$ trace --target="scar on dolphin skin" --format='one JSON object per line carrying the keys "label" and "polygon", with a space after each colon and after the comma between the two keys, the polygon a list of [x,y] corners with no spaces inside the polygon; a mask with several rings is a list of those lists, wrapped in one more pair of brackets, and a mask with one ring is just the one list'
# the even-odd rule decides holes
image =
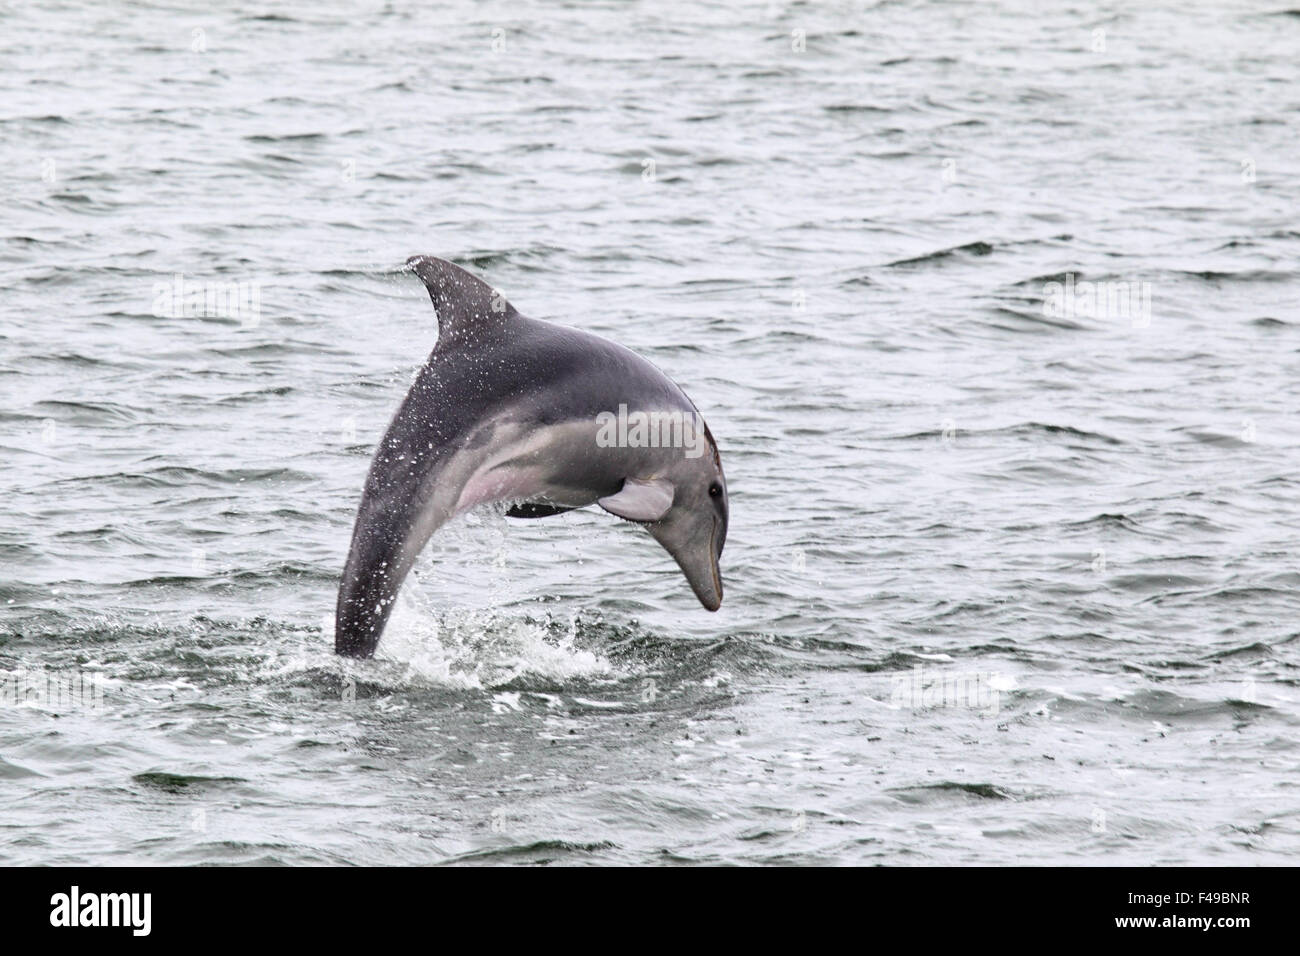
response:
{"label": "scar on dolphin skin", "polygon": [[[675,560],[702,606],[716,612],[724,597],[720,565],[729,516],[727,487],[716,442],[695,405],[661,370],[629,349],[589,333],[522,315],[493,287],[447,260],[418,255],[406,263],[429,291],[438,322],[438,340],[375,451],[364,488],[339,589],[336,610],[335,651],[343,656],[372,657],[403,582],[430,537],[450,519],[482,504],[507,501],[509,517],[537,519],[592,505],[644,527]],[[651,422],[658,430],[646,441],[628,428]]]}

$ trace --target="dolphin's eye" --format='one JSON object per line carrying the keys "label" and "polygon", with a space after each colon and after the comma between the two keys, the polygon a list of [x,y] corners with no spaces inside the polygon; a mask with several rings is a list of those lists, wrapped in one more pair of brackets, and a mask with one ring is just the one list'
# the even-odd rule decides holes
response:
{"label": "dolphin's eye", "polygon": [[716,497],[720,496],[722,490],[720,484],[714,481],[709,488],[709,493],[711,497]]}

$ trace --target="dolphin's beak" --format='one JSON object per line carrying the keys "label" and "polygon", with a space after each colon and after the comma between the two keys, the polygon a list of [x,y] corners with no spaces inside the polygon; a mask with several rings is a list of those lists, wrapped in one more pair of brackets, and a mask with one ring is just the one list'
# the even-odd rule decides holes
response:
{"label": "dolphin's beak", "polygon": [[711,611],[717,611],[722,604],[723,588],[719,565],[720,551],[720,531],[718,518],[714,515],[708,535],[697,535],[687,539],[682,543],[668,540],[666,535],[656,534],[653,525],[651,531],[675,559],[696,596],[704,607]]}
{"label": "dolphin's beak", "polygon": [[711,588],[703,589],[692,580],[692,587],[703,606],[711,612],[715,612],[720,608],[723,597],[723,585],[720,572],[720,549],[718,539],[719,522],[715,516],[709,542],[708,561]]}

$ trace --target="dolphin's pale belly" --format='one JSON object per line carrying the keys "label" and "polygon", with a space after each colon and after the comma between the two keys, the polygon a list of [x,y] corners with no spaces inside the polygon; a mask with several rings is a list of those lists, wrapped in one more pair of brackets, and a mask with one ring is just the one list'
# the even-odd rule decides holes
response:
{"label": "dolphin's pale belly", "polygon": [[[450,516],[458,515],[480,505],[496,502],[541,503],[568,508],[584,507],[616,489],[615,480],[595,473],[590,463],[596,448],[597,425],[593,422],[581,421],[532,429],[513,425],[514,437],[497,442],[504,436],[493,434],[494,451],[473,468],[460,490]],[[613,475],[618,469],[610,469],[610,461],[601,462],[601,470]]]}

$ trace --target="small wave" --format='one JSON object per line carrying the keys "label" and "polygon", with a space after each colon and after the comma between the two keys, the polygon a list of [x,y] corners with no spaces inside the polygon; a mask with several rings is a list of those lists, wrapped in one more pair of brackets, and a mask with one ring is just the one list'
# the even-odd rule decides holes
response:
{"label": "small wave", "polygon": [[[1164,690],[1143,689],[1136,692],[1124,700],[1124,705],[1145,718],[1162,718],[1169,721],[1194,722],[1226,717],[1237,718],[1247,711],[1266,713],[1271,709],[1266,705],[1229,698],[1203,700]],[[1169,730],[1157,722],[1150,725],[1153,734],[1164,736]]]}
{"label": "small wave", "polygon": [[1091,518],[1069,523],[1067,527],[1074,529],[1117,528],[1133,531],[1139,530],[1139,524],[1124,514],[1102,513]]}
{"label": "small wave", "polygon": [[1063,272],[1049,273],[1019,280],[1011,284],[1013,288],[1032,288],[1041,290],[1041,286],[1054,282],[1065,284],[1072,276],[1073,281],[1077,282],[1085,280],[1085,274],[1079,270],[1070,270]]}
{"label": "small wave", "polygon": [[1285,271],[1263,270],[1257,269],[1234,272],[1226,272],[1211,270],[1174,270],[1174,274],[1220,284],[1229,283],[1254,284],[1261,283],[1295,282],[1298,274],[1293,270]]}
{"label": "small wave", "polygon": [[916,804],[950,803],[954,797],[960,799],[973,797],[983,800],[1005,800],[1014,799],[1014,794],[1003,787],[989,783],[970,783],[947,781],[939,783],[886,789],[886,792],[893,794],[900,802]]}
{"label": "small wave", "polygon": [[1254,642],[1247,645],[1216,651],[1206,655],[1204,659],[1217,662],[1227,659],[1239,659],[1249,661],[1265,661],[1274,658],[1274,652],[1271,646],[1263,642]]}
{"label": "small wave", "polygon": [[612,849],[617,849],[617,845],[608,841],[581,843],[559,840],[543,840],[527,844],[473,851],[452,858],[445,862],[455,864],[478,863],[514,863],[529,862],[537,864],[547,864],[568,856],[593,854]]}
{"label": "small wave", "polygon": [[893,108],[866,104],[833,104],[822,107],[825,112],[836,113],[864,113],[885,114],[894,112]]}
{"label": "small wave", "polygon": [[[1060,425],[1030,421],[993,429],[972,429],[962,430],[958,433],[960,437],[989,436],[1002,435],[1035,437],[1040,434],[1077,439],[1087,443],[1100,443],[1112,446],[1121,446],[1125,444],[1122,440],[1103,433],[1094,432],[1067,425]],[[885,440],[909,440],[942,438],[945,433],[942,429],[935,429],[894,436],[886,436]],[[1088,445],[1067,445],[1065,447],[1077,450],[1090,450]]]}
{"label": "small wave", "polygon": [[1143,594],[1150,593],[1163,594],[1173,589],[1188,589],[1204,587],[1207,583],[1206,579],[1186,575],[1154,573],[1138,573],[1111,577],[1107,581],[1108,585],[1117,589],[1129,592]]}
{"label": "small wave", "polygon": [[1232,448],[1250,447],[1252,443],[1237,434],[1227,434],[1206,431],[1198,427],[1180,427],[1172,430],[1187,436],[1198,443],[1221,447]]}
{"label": "small wave", "polygon": [[180,774],[162,771],[152,771],[133,775],[131,779],[139,785],[170,793],[189,793],[224,789],[233,784],[246,784],[247,780],[236,777],[212,777]]}
{"label": "small wave", "polygon": [[46,400],[33,404],[33,409],[45,411],[47,414],[62,413],[62,419],[68,424],[91,424],[109,421],[134,421],[138,414],[119,405],[108,403],[81,402],[61,400]]}
{"label": "small wave", "polygon": [[1063,317],[1049,317],[1041,311],[1021,311],[1004,306],[997,306],[992,310],[994,315],[1002,317],[1010,317],[1018,323],[1015,327],[994,322],[994,327],[1005,331],[1018,332],[1032,331],[1045,332],[1049,329],[1077,331],[1087,330],[1087,326]]}
{"label": "small wave", "polygon": [[40,777],[44,775],[0,758],[0,780],[10,780],[29,777]]}
{"label": "small wave", "polygon": [[891,267],[921,264],[942,261],[960,255],[966,255],[980,257],[991,255],[995,248],[992,244],[982,241],[973,242],[887,263]]}
{"label": "small wave", "polygon": [[244,140],[255,143],[275,143],[310,142],[323,140],[327,138],[326,134],[312,132],[312,133],[282,134],[278,135],[264,134],[256,134],[244,136]]}

